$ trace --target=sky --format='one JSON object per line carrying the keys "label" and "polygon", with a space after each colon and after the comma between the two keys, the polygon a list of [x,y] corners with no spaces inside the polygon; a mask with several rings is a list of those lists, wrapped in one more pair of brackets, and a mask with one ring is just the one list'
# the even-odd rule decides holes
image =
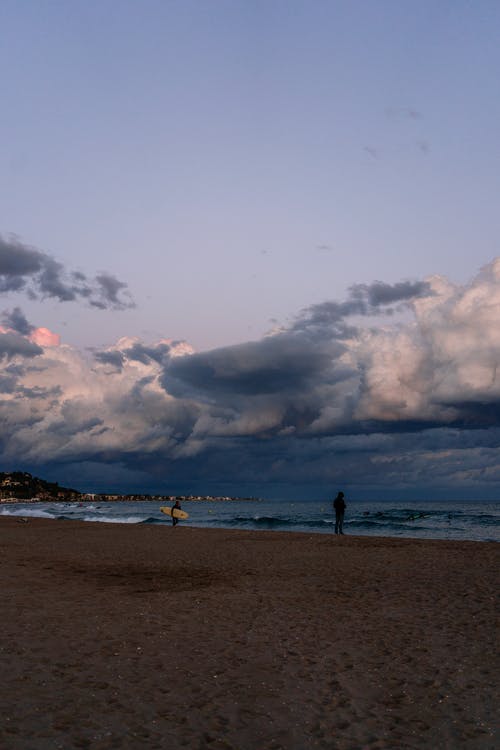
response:
{"label": "sky", "polygon": [[0,6],[2,115],[0,130],[0,466],[5,470],[21,469],[89,491],[257,494],[266,497],[326,497],[341,488],[356,497],[495,497],[500,476],[500,385],[496,375],[500,356],[499,144],[500,6],[495,2],[367,2],[116,1],[4,0]]}

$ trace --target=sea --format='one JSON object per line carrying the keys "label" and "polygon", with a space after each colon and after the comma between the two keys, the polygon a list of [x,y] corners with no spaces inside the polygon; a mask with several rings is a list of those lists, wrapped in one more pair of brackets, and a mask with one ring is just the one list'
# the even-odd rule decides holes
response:
{"label": "sea", "polygon": [[[436,502],[426,501],[404,501],[348,502],[344,523],[344,533],[353,535],[500,542],[500,501],[492,502],[452,500]],[[331,501],[295,501],[275,500],[218,500],[184,501],[181,507],[189,513],[189,519],[179,522],[190,527],[303,532],[314,534],[332,534],[334,530],[334,518]],[[0,516],[36,517],[66,521],[104,522],[109,523],[171,525],[171,519],[160,511],[161,502],[154,501],[96,502],[61,502],[11,503],[0,505]]]}

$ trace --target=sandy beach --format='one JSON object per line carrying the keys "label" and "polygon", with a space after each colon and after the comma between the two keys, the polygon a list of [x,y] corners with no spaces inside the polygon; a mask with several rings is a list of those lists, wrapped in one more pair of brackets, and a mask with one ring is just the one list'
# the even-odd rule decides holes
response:
{"label": "sandy beach", "polygon": [[223,530],[55,521],[0,518],[2,606],[1,648],[0,747],[7,750],[146,748],[209,750],[281,750],[387,748],[492,749],[499,746],[494,731],[498,701],[496,626],[499,546],[491,543],[434,541]]}

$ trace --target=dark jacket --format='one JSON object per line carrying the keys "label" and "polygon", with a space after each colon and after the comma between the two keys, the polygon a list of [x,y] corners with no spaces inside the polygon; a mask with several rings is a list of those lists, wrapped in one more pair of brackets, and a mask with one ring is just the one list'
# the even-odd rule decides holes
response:
{"label": "dark jacket", "polygon": [[346,504],[343,497],[339,497],[337,496],[334,501],[333,504],[335,511],[337,514],[344,513],[346,506]]}

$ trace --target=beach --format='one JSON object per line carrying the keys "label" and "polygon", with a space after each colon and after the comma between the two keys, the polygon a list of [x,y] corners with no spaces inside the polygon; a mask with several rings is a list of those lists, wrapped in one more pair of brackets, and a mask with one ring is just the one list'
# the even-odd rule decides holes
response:
{"label": "beach", "polygon": [[497,608],[499,545],[491,543],[194,528],[60,521],[0,517],[2,607],[1,647],[0,746],[5,750],[148,748],[202,750],[281,750],[387,748],[498,748],[493,726],[498,722]]}

